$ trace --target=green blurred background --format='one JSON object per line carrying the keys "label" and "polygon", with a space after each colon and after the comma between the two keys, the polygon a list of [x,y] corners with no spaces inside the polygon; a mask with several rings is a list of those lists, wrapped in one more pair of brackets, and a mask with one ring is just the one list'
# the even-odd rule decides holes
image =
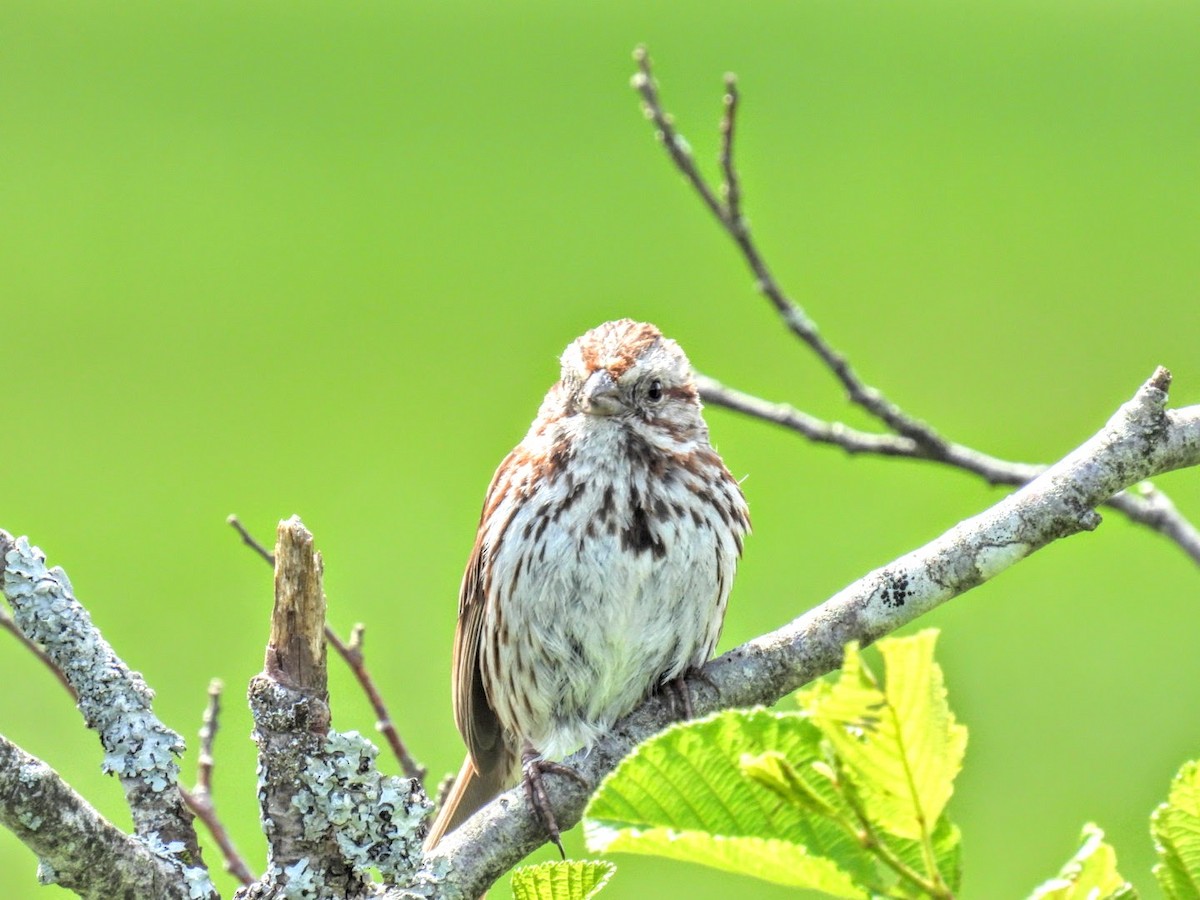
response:
{"label": "green blurred background", "polygon": [[[1190,2],[609,2],[60,2],[8,0],[0,7],[0,272],[7,407],[0,527],[29,536],[63,566],[106,636],[158,691],[157,712],[193,743],[210,676],[229,686],[217,749],[216,802],[254,868],[263,866],[244,687],[261,663],[270,599],[270,574],[223,522],[232,511],[268,541],[278,518],[300,512],[324,551],[333,623],[368,622],[368,656],[406,738],[437,778],[462,759],[449,708],[449,661],[458,583],[491,471],[528,426],[568,340],[607,317],[644,317],[681,341],[699,368],[736,386],[862,425],[830,378],[786,334],[753,290],[741,262],[656,147],[628,83],[635,43],[650,45],[667,102],[705,165],[714,162],[722,73],[736,70],[744,93],[741,154],[748,212],[777,275],[869,379],[952,437],[1018,460],[1053,460],[1090,435],[1160,362],[1176,373],[1175,404],[1200,401],[1200,8]],[[1098,533],[1065,540],[921,622],[938,626],[952,704],[971,731],[966,765],[950,810],[964,830],[966,897],[1017,897],[1059,869],[1088,819],[1107,829],[1126,875],[1153,897],[1147,817],[1182,760],[1200,755],[1200,570],[1169,543],[1110,514]],[[715,409],[711,429],[730,467],[744,482],[756,523],[727,619],[723,649],[770,629],[1003,495],[967,476],[915,463],[849,457]],[[116,781],[99,776],[99,749],[56,683],[7,636],[0,635],[0,731],[48,761],[110,816],[127,823]],[[623,858],[609,897],[786,895],[751,880],[672,863]],[[34,856],[0,832],[0,893],[9,898],[66,896],[34,885]],[[336,727],[371,732],[373,717],[341,667],[332,665]],[[1200,520],[1200,476],[1192,470],[1159,483]]]}

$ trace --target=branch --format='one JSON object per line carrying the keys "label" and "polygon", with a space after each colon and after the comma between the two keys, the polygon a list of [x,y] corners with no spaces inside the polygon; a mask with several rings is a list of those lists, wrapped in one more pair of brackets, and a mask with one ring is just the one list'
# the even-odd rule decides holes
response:
{"label": "branch", "polygon": [[350,642],[343,642],[328,624],[325,628],[325,637],[349,667],[366,695],[377,717],[376,730],[383,734],[393,754],[400,764],[405,776],[423,783],[427,772],[426,768],[414,759],[403,742],[391,718],[385,703],[366,667],[364,654],[362,649],[365,635],[365,626],[359,622],[352,629]]}
{"label": "branch", "polygon": [[237,531],[244,544],[250,548],[261,557],[270,565],[274,567],[275,561],[274,555],[268,550],[249,532],[236,515],[232,514],[227,517],[227,523]]}
{"label": "branch", "polygon": [[[60,567],[46,568],[44,554],[23,538],[15,539],[0,531],[0,545],[4,550],[3,592],[12,610],[15,624],[27,639],[44,649],[46,657],[63,675],[78,697],[78,706],[88,726],[97,731],[105,751],[102,770],[119,776],[138,836],[158,850],[177,855],[175,861],[184,871],[205,871],[190,812],[186,809],[177,789],[179,770],[176,758],[183,750],[183,740],[156,717],[151,707],[153,693],[139,674],[130,670],[96,629],[86,609],[75,598],[68,576]],[[210,884],[201,896],[216,896]]]}
{"label": "branch", "polygon": [[214,764],[213,745],[219,725],[220,699],[223,686],[219,679],[213,679],[210,683],[208,694],[209,699],[202,719],[197,777],[197,782],[192,791],[180,788],[182,798],[194,815],[202,821],[219,847],[225,861],[225,869],[243,884],[249,884],[255,880],[244,860],[238,852],[216,811],[212,796],[212,775]]}
{"label": "branch", "polygon": [[[863,382],[844,357],[823,339],[812,319],[784,292],[767,265],[742,214],[739,178],[734,160],[735,123],[739,98],[735,77],[727,75],[720,131],[720,164],[723,181],[720,199],[699,170],[687,141],[675,129],[672,118],[664,109],[645,48],[634,51],[639,70],[632,83],[641,96],[645,112],[672,161],[735,244],[756,279],[756,286],[770,301],[788,328],[819,357],[844,387],[850,400],[888,427],[894,434],[873,434],[826,422],[781,404],[774,404],[729,388],[709,378],[696,378],[705,402],[731,409],[795,430],[812,441],[837,445],[850,452],[903,457],[934,461],[977,474],[992,484],[1025,484],[1046,467],[1004,461],[948,440],[927,424],[902,410],[878,389]],[[1111,499],[1108,504],[1133,520],[1169,538],[1200,565],[1200,532],[1175,508],[1169,498],[1149,485],[1141,487],[1140,496],[1126,493]]]}
{"label": "branch", "polygon": [[280,523],[275,553],[275,598],[264,670],[252,680],[249,693],[259,757],[261,814],[269,850],[269,869],[261,880],[238,891],[237,898],[280,898],[298,896],[363,896],[371,892],[370,869],[378,869],[387,881],[404,881],[411,875],[420,856],[423,820],[429,806],[418,781],[381,776],[375,766],[376,749],[358,734],[331,731],[327,686],[325,632],[325,600],[322,588],[323,563],[311,535],[296,516]]}
{"label": "branch", "polygon": [[156,854],[149,843],[127,835],[111,824],[60,778],[49,766],[0,736],[0,821],[39,857],[38,879],[41,884],[56,884],[90,900],[108,900],[119,897],[148,897],[188,900],[190,879],[203,889],[208,879],[204,868],[186,869],[182,878],[175,858]]}
{"label": "branch", "polygon": [[[365,627],[357,623],[352,630],[350,642],[344,642],[331,626],[325,624],[325,638],[351,670],[368,699],[376,715],[376,729],[383,734],[406,777],[414,778],[423,783],[428,770],[411,755],[399,734],[391,717],[385,702],[366,666],[363,646]],[[269,564],[274,565],[275,558],[260,542],[255,539],[235,515],[230,515],[227,521],[240,535],[244,543],[265,559]]]}
{"label": "branch", "polygon": [[[696,375],[696,382],[705,402],[776,424],[800,434],[811,441],[840,447],[849,453],[899,457],[935,462],[977,475],[990,484],[1021,486],[1046,470],[1044,465],[1010,462],[957,443],[948,441],[935,450],[919,444],[908,437],[860,431],[838,422],[829,422],[799,411],[787,404],[773,403],[726,386],[708,376]],[[1177,544],[1195,562],[1200,563],[1200,532],[1178,510],[1169,497],[1146,481],[1109,499],[1105,505],[1121,512],[1130,520],[1150,528]]]}
{"label": "branch", "polygon": [[[1200,405],[1173,411],[1165,410],[1170,375],[1160,368],[1094,437],[1021,488],[982,513],[959,524],[930,543],[869,574],[780,629],[749,642],[706,665],[700,676],[689,679],[697,714],[703,715],[721,708],[769,704],[840,665],[845,644],[853,640],[865,646],[991,578],[1052,541],[1098,527],[1101,518],[1093,509],[1124,489],[1154,475],[1200,464]],[[424,864],[432,877],[443,868],[449,873],[440,881],[444,897],[477,897],[504,872],[547,839],[542,826],[519,788],[492,802],[432,849]],[[589,751],[567,761],[594,785],[639,743],[672,722],[670,703],[656,695],[627,717]],[[568,778],[547,779],[548,793],[559,824],[568,828],[579,820],[590,793]]]}
{"label": "branch", "polygon": [[736,82],[732,75],[726,75],[727,90],[722,121],[722,162],[725,175],[725,203],[718,199],[697,167],[689,145],[675,129],[670,115],[664,110],[653,75],[649,56],[644,47],[639,47],[634,55],[640,71],[633,77],[633,86],[642,96],[645,114],[656,126],[656,135],[663,144],[673,162],[737,245],[756,280],[756,287],[768,298],[792,333],[812,349],[842,384],[851,400],[894,431],[928,447],[936,447],[944,441],[931,427],[905,413],[878,390],[865,384],[854,371],[844,356],[834,349],[821,337],[815,324],[778,284],[757,247],[740,207],[740,192],[733,159],[734,120],[738,108]]}
{"label": "branch", "polygon": [[259,749],[261,815],[268,842],[268,873],[250,896],[272,897],[279,886],[304,875],[322,885],[360,892],[364,884],[349,871],[328,834],[307,834],[299,808],[293,802],[299,792],[298,775],[322,750],[330,725],[323,633],[325,610],[320,556],[314,551],[312,537],[296,517],[279,524],[275,558],[275,599],[263,672],[250,681],[249,698],[255,725],[253,735]]}

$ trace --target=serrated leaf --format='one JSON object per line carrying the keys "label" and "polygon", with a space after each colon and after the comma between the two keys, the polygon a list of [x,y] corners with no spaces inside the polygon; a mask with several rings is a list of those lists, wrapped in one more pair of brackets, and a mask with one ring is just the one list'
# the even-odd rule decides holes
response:
{"label": "serrated leaf", "polygon": [[511,881],[512,892],[515,900],[589,900],[597,895],[609,881],[616,868],[613,864],[603,861],[589,860],[555,861],[521,867],[513,871]]}
{"label": "serrated leaf", "polygon": [[1117,871],[1115,850],[1104,840],[1104,832],[1094,824],[1088,823],[1083,829],[1080,848],[1064,866],[1057,877],[1042,884],[1031,895],[1030,900],[1136,900],[1137,895],[1132,886],[1121,877]]}
{"label": "serrated leaf", "polygon": [[1156,809],[1151,818],[1151,830],[1159,860],[1153,871],[1167,900],[1200,900],[1200,761],[1191,761],[1184,765],[1173,780],[1167,800]]}
{"label": "serrated leaf", "polygon": [[857,645],[848,645],[840,677],[836,681],[819,683],[798,696],[805,714],[820,728],[846,766],[862,796],[871,820],[902,839],[917,840],[940,820],[965,754],[967,731],[949,710],[942,671],[933,659],[937,630],[926,630],[910,637],[881,640],[878,645],[885,664],[886,683],[881,687],[865,665]]}
{"label": "serrated leaf", "polygon": [[822,761],[820,732],[799,714],[760,710],[722,712],[708,718],[675,726],[640,746],[603,781],[584,814],[584,833],[592,851],[615,850],[669,856],[788,885],[821,890],[838,897],[857,898],[868,896],[866,886],[876,877],[874,858],[839,824],[808,813],[742,773],[741,759],[771,753],[781,754],[794,776],[830,807],[841,801],[829,780],[812,766]]}

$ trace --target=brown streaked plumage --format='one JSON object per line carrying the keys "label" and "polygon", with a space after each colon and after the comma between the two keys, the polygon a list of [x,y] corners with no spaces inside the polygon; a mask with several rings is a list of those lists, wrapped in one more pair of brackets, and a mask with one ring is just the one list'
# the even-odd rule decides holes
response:
{"label": "brown streaked plumage", "polygon": [[527,435],[499,466],[487,491],[474,547],[461,585],[452,677],[455,721],[468,747],[468,757],[430,832],[428,847],[520,777],[523,763],[526,781],[555,841],[558,828],[540,792],[541,774],[573,750],[590,745],[650,691],[708,660],[715,646],[749,518],[741,490],[710,444],[689,362],[680,348],[651,325],[626,319],[602,324],[571,343],[563,354],[561,379],[549,390]]}

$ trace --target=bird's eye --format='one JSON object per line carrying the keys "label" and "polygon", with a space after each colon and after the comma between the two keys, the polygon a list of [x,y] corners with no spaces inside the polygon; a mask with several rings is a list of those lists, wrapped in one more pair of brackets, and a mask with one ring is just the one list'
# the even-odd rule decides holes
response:
{"label": "bird's eye", "polygon": [[655,379],[649,383],[646,396],[649,401],[657,403],[663,399],[663,386],[661,380]]}

